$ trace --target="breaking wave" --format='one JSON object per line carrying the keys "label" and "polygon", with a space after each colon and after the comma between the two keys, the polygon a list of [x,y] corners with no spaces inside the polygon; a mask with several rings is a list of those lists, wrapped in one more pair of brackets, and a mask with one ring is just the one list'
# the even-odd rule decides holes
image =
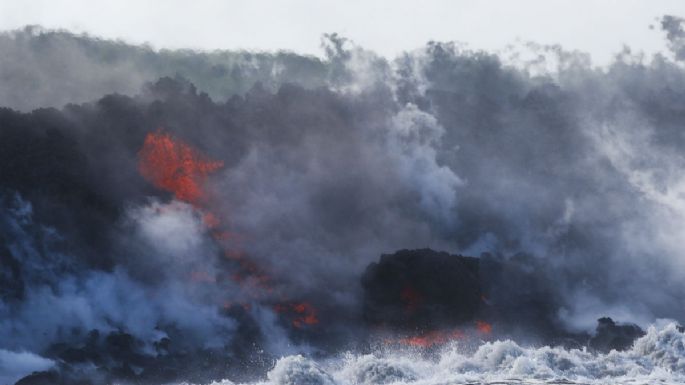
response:
{"label": "breaking wave", "polygon": [[[682,384],[685,380],[685,335],[676,323],[663,323],[649,328],[646,335],[636,341],[631,349],[622,352],[612,351],[607,354],[596,354],[585,350],[550,347],[527,348],[509,340],[482,343],[473,353],[465,353],[466,348],[456,343],[433,355],[427,355],[420,351],[406,352],[379,352],[372,354],[359,355],[348,353],[340,357],[319,362],[299,355],[282,357],[259,385],[339,385],[404,384],[431,385],[464,384],[649,384],[653,383],[670,384]],[[234,385],[228,379],[211,385]]]}

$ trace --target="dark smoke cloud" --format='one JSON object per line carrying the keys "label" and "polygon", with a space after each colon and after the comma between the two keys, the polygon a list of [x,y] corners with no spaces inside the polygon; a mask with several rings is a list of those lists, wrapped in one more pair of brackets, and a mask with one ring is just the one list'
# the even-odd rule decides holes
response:
{"label": "dark smoke cloud", "polygon": [[[431,248],[507,262],[518,278],[502,270],[490,289],[502,298],[531,299],[522,313],[538,315],[559,330],[591,331],[600,315],[644,325],[660,317],[683,319],[683,276],[684,168],[682,122],[685,115],[685,73],[680,64],[660,55],[648,60],[627,50],[605,69],[591,66],[586,56],[554,47],[532,47],[536,61],[515,63],[504,57],[437,41],[388,61],[334,34],[324,38],[325,60],[289,54],[167,52],[68,34],[31,29],[0,35],[0,104],[23,110],[0,109],[0,279],[0,363],[16,361],[41,371],[55,365],[69,379],[78,378],[209,381],[216,378],[255,375],[279,355],[295,352],[321,354],[362,344],[369,331],[362,316],[362,273],[379,255],[401,249]],[[233,243],[272,278],[270,293],[255,301],[248,289],[225,277],[237,271],[207,227],[200,210],[151,185],[138,171],[138,153],[147,135],[161,129],[225,165],[207,179],[213,209],[226,229],[240,238]],[[316,307],[319,326],[298,329],[273,307],[276,302],[306,300]],[[676,54],[682,33],[680,19],[665,17],[662,24]]]}

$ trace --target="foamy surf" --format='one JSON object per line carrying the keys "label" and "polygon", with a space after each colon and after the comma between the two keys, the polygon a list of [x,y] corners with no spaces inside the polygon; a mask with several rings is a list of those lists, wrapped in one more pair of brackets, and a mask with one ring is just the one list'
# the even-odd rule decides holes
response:
{"label": "foamy surf", "polygon": [[[279,359],[263,381],[252,383],[256,385],[345,385],[404,384],[428,385],[469,384],[678,384],[685,383],[685,336],[674,322],[650,327],[645,336],[635,341],[631,349],[623,352],[613,351],[607,354],[597,354],[584,350],[553,347],[524,347],[510,340],[486,342],[471,354],[465,353],[458,343],[446,347],[435,358],[427,358],[419,352],[383,352],[361,355],[347,353],[339,357],[318,361],[299,355],[287,356]],[[228,379],[211,385],[236,385]]]}

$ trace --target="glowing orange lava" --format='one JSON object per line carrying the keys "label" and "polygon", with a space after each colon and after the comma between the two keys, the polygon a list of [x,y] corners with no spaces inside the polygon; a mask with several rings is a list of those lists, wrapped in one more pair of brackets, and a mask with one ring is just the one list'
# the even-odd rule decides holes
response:
{"label": "glowing orange lava", "polygon": [[490,334],[492,331],[492,325],[484,321],[482,321],[478,320],[477,322],[476,320],[476,329],[481,333],[486,334]]}
{"label": "glowing orange lava", "polygon": [[306,325],[314,325],[319,323],[316,310],[312,305],[306,302],[301,302],[299,303],[292,303],[288,305],[284,304],[278,304],[274,306],[274,311],[278,313],[289,313],[293,316],[292,325],[297,328],[301,328]]}
{"label": "glowing orange lava", "polygon": [[143,146],[139,153],[139,170],[142,176],[159,188],[163,190],[172,192],[177,199],[197,205],[205,198],[203,186],[207,176],[223,166],[223,162],[210,160],[190,146],[159,130],[154,133],[149,133],[145,139]]}
{"label": "glowing orange lava", "polygon": [[401,344],[415,347],[428,348],[446,344],[452,341],[464,338],[464,333],[456,329],[447,331],[437,330],[427,332],[414,336],[402,338],[396,341]]}
{"label": "glowing orange lava", "polygon": [[[142,148],[138,153],[138,166],[140,174],[157,188],[173,193],[176,199],[192,204],[200,213],[204,224],[216,241],[221,243],[226,257],[235,262],[236,270],[230,277],[244,288],[254,298],[259,298],[262,294],[271,292],[271,279],[256,263],[249,259],[239,247],[244,238],[222,228],[220,218],[211,211],[211,203],[205,185],[209,175],[224,166],[222,161],[212,160],[198,150],[160,129],[156,132],[147,134]],[[300,328],[306,325],[319,324],[316,309],[307,302],[295,303],[284,302],[273,307],[278,313],[286,313],[295,327]],[[198,283],[216,283],[216,277],[199,270],[190,272],[190,281]],[[241,305],[247,312],[251,305],[243,302]],[[233,302],[226,302],[222,305],[227,308],[232,306]]]}

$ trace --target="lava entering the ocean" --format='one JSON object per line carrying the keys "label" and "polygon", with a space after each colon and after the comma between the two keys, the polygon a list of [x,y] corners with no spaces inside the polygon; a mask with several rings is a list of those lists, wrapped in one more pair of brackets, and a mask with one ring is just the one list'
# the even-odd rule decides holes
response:
{"label": "lava entering the ocean", "polygon": [[435,330],[408,337],[401,338],[390,342],[413,347],[428,348],[443,345],[456,340],[462,339],[466,336],[461,330],[456,329],[452,330]]}

